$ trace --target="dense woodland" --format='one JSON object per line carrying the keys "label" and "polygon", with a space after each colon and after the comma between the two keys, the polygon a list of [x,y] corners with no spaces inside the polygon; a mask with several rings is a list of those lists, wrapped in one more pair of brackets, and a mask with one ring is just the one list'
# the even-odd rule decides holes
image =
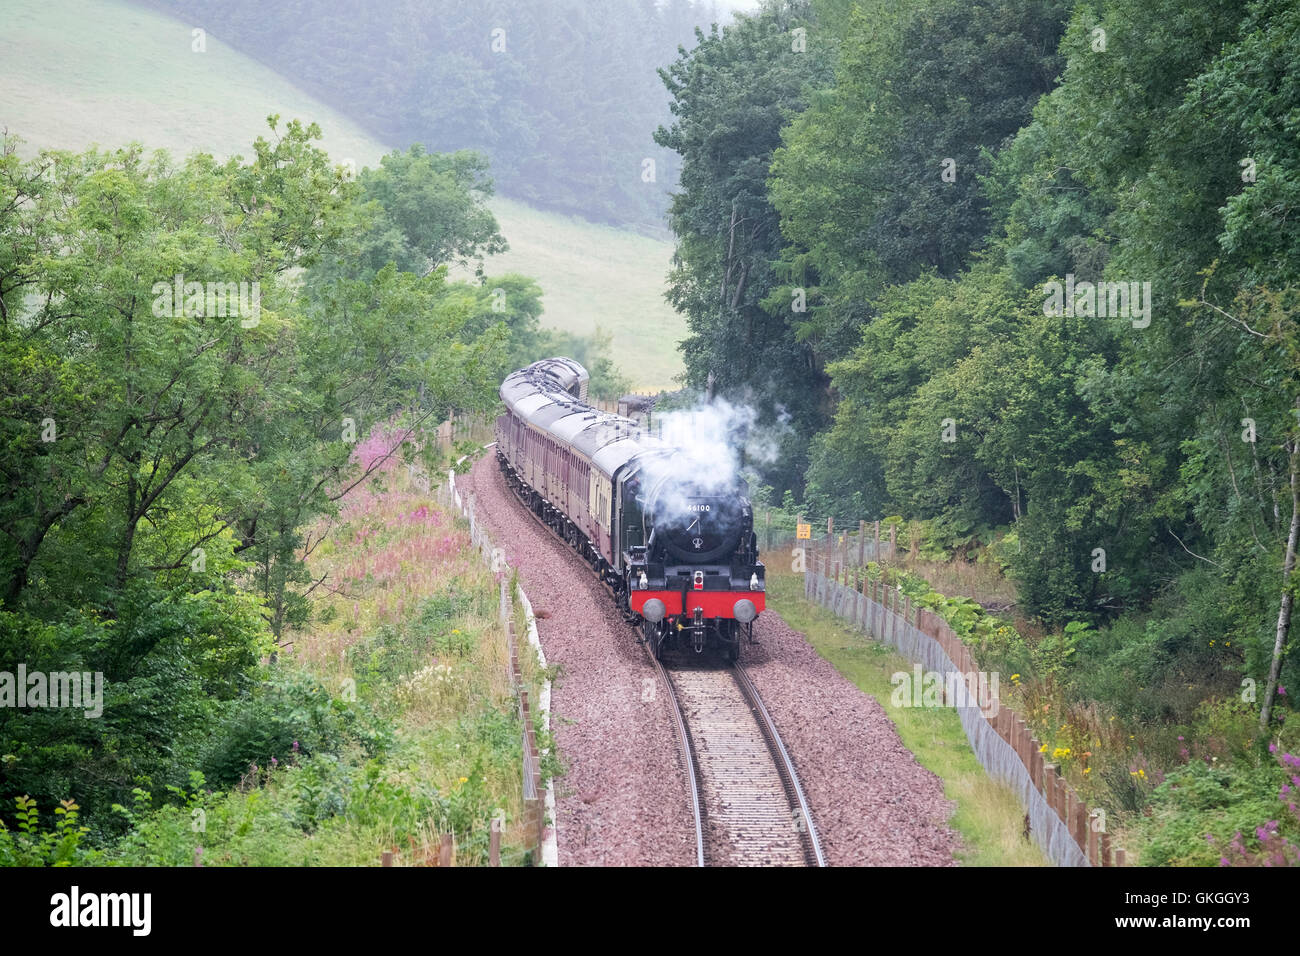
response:
{"label": "dense woodland", "polygon": [[[196,772],[210,789],[231,786],[259,762],[365,745],[372,757],[376,723],[302,672],[274,666],[278,642],[310,618],[317,586],[305,564],[345,495],[397,454],[432,472],[441,464],[425,433],[452,412],[488,412],[503,374],[558,347],[539,331],[540,291],[532,279],[510,275],[474,283],[449,282],[444,263],[477,260],[504,241],[485,203],[492,190],[481,155],[395,152],[355,179],[314,144],[319,129],[272,118],[270,130],[243,158],[173,157],[132,147],[110,152],[44,152],[24,161],[11,137],[0,152],[0,605],[0,672],[101,672],[106,688],[102,719],[86,719],[78,709],[0,709],[0,805],[11,825],[15,798],[27,796],[44,812],[75,797],[98,842],[122,830],[127,820],[110,809],[186,788]],[[396,446],[357,459],[356,450],[376,428],[396,437]],[[209,282],[250,290],[238,303],[215,300]]]}
{"label": "dense woodland", "polygon": [[260,60],[344,113],[381,140],[404,148],[417,141],[438,152],[472,148],[489,156],[499,191],[541,208],[650,231],[659,230],[679,165],[675,155],[652,142],[654,126],[667,119],[667,96],[654,71],[674,56],[679,44],[692,44],[694,28],[719,19],[715,5],[705,0],[625,0],[597,4],[582,0],[480,0],[370,0],[342,5],[331,0],[294,0],[270,5],[253,0],[147,0],[155,6]]}
{"label": "dense woodland", "polygon": [[[784,422],[786,454],[762,473],[776,497],[787,492],[813,518],[919,520],[934,551],[998,561],[1017,582],[1021,611],[1052,628],[1068,627],[1069,667],[1050,676],[1083,706],[1097,701],[1142,725],[1170,729],[1165,754],[1178,764],[1174,728],[1206,739],[1224,728],[1212,708],[1238,706],[1234,736],[1287,737],[1288,691],[1300,673],[1290,634],[1300,497],[1300,254],[1300,145],[1300,7],[1286,0],[909,0],[790,0],[708,35],[664,72],[674,115],[657,139],[682,155],[681,187],[669,212],[681,254],[670,292],[693,330],[685,346],[690,385],[756,401],[770,423]],[[1092,283],[1149,283],[1148,311],[1115,315],[1121,302]]]}
{"label": "dense woodland", "polygon": [[[677,119],[658,138],[683,154],[682,188],[671,209],[683,265],[672,277],[672,299],[688,314],[694,334],[685,345],[691,385],[754,395],[770,416],[792,416],[791,452],[767,476],[776,489],[801,491],[810,513],[850,520],[898,515],[932,520],[950,540],[990,540],[994,528],[1013,528],[1018,541],[1012,563],[1033,611],[1048,620],[1102,619],[1143,605],[1187,574],[1213,577],[1259,613],[1276,604],[1293,513],[1297,383],[1291,320],[1298,263],[1293,207],[1300,190],[1292,122],[1297,12],[1292,4],[947,2],[852,5],[830,1],[786,4],[710,37],[665,72]],[[1151,282],[1150,320],[1045,314],[1047,282],[1069,276],[1077,282]],[[791,51],[794,28],[807,30],[807,52]],[[1106,549],[1106,572],[1093,571],[1095,548]],[[1240,623],[1258,641],[1259,621],[1253,614]]]}

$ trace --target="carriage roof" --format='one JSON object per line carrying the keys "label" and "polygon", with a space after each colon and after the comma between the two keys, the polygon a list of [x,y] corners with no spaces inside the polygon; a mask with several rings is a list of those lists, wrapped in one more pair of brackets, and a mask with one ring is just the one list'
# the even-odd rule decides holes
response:
{"label": "carriage roof", "polygon": [[540,361],[507,376],[500,389],[501,396],[514,415],[550,434],[557,440],[572,447],[592,462],[605,475],[611,477],[624,465],[636,458],[670,453],[671,449],[632,419],[598,410],[585,403],[588,373],[578,362],[567,358],[554,358]]}

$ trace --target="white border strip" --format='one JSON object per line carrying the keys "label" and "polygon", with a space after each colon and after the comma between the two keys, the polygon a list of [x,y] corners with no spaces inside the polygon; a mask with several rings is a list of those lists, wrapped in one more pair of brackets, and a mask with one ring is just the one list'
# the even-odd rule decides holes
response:
{"label": "white border strip", "polygon": [[[548,780],[544,795],[544,808],[552,823],[544,828],[541,848],[542,866],[558,867],[558,839],[555,824],[557,817],[553,781]],[[541,667],[545,668],[547,664],[536,626],[536,621],[531,604],[521,585],[516,583],[516,593],[525,612],[528,640],[534,649]],[[540,720],[541,726],[549,732],[550,726],[549,716],[551,696],[551,682],[547,678],[541,686],[534,721]],[[448,472],[448,482],[452,498],[458,511],[470,520],[472,537],[477,536],[473,517],[468,511],[456,486],[454,469]],[[544,755],[549,753],[549,748],[540,752]],[[464,455],[456,464],[466,460]]]}
{"label": "white border strip", "polygon": [[[554,823],[557,819],[554,793],[552,781],[548,780],[544,796],[544,805],[548,816],[552,823],[544,829],[542,847],[542,862],[544,866],[558,866],[558,840]],[[547,667],[546,658],[541,644],[531,603],[521,585],[516,582],[516,593],[525,613],[529,643],[533,646],[541,668]],[[538,702],[538,714],[543,728],[549,732],[550,726],[549,716],[551,692],[551,682],[547,678],[541,686]],[[541,755],[549,754],[549,747],[540,751]]]}

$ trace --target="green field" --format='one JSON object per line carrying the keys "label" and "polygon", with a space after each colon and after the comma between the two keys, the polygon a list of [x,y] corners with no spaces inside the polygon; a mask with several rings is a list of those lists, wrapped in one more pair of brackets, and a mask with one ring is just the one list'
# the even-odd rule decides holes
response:
{"label": "green field", "polygon": [[[44,147],[79,149],[93,143],[114,147],[134,140],[181,155],[198,149],[221,155],[250,152],[251,141],[264,132],[267,114],[317,121],[325,133],[324,146],[337,161],[353,160],[358,167],[373,165],[391,148],[276,73],[227,46],[209,30],[204,53],[192,51],[192,25],[115,0],[0,0],[0,61],[5,67],[0,91],[0,127],[26,140],[28,150]],[[685,322],[662,298],[672,247],[668,242],[541,211],[499,196],[492,204],[511,250],[489,261],[489,272],[517,271],[538,279],[544,291],[544,325],[587,334],[599,325],[613,334],[614,359],[639,390],[669,386],[683,368],[675,345],[685,335]]]}

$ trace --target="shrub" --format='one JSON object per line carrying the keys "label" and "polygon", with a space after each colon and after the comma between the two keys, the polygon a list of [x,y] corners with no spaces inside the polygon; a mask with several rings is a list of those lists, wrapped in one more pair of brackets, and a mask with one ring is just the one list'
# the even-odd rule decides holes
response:
{"label": "shrub", "polygon": [[47,830],[42,829],[35,799],[26,796],[16,798],[16,832],[10,832],[0,820],[0,866],[52,866],[91,865],[98,862],[100,853],[82,846],[83,838],[91,831],[79,823],[79,807],[73,800],[64,800],[55,809],[54,828]]}
{"label": "shrub", "polygon": [[[1237,841],[1245,852],[1253,852],[1261,846],[1255,832],[1262,822],[1279,819],[1278,795],[1282,786],[1288,783],[1286,771],[1272,762],[1252,768],[1239,764],[1226,768],[1211,760],[1195,760],[1171,773],[1155,790],[1151,800],[1152,816],[1141,824],[1149,841],[1141,859],[1144,865],[1219,865],[1230,845]],[[1279,826],[1273,832],[1293,840],[1300,836],[1300,823],[1293,818],[1278,821]],[[1252,835],[1243,840],[1239,834]]]}
{"label": "shrub", "polygon": [[339,754],[348,744],[360,744],[370,755],[383,751],[391,741],[391,728],[363,705],[334,698],[319,681],[301,671],[273,664],[268,670],[267,677],[247,698],[234,702],[212,734],[211,742],[202,757],[202,773],[219,788],[237,783],[252,764],[268,765],[273,757],[284,761],[294,750],[295,743],[304,757],[318,753]]}

